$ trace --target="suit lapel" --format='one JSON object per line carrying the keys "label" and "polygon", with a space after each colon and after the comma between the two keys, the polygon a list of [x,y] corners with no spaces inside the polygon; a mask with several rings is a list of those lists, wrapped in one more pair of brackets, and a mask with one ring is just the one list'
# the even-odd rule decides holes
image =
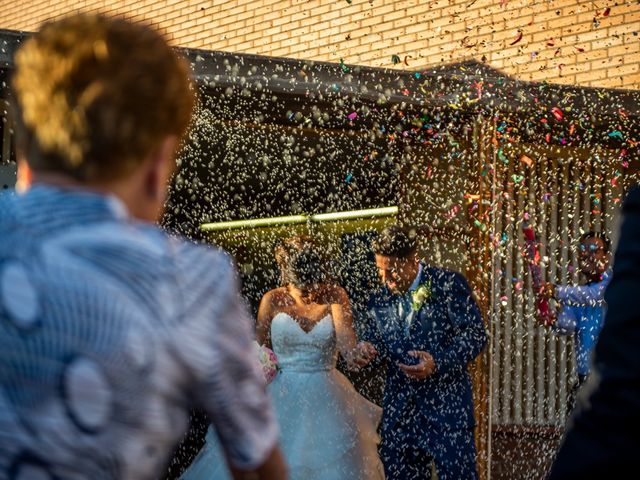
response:
{"label": "suit lapel", "polygon": [[[418,326],[415,326],[424,322],[425,308],[433,309],[433,305],[427,305],[434,300],[427,300],[418,312],[412,312],[412,293],[408,292],[402,297],[395,296],[385,287],[381,295],[382,300],[378,308],[378,320],[380,329],[389,340],[407,338],[413,333]],[[418,285],[430,280],[434,282],[427,266],[422,263],[422,271]],[[401,315],[398,308],[398,303],[404,300],[406,301],[404,311],[404,315]],[[414,315],[409,325],[407,318],[410,314]]]}
{"label": "suit lapel", "polygon": [[[409,336],[418,328],[418,325],[424,326],[423,324],[428,320],[426,317],[433,313],[434,303],[434,298],[429,298],[424,303],[419,310],[415,313],[409,328]],[[434,287],[434,283],[432,275],[431,275],[427,266],[423,264],[421,277],[418,285],[420,286],[426,282],[431,281],[432,283],[432,291]]]}
{"label": "suit lapel", "polygon": [[377,316],[380,330],[384,333],[384,336],[388,338],[397,336],[399,332],[403,330],[400,317],[398,313],[398,303],[400,299],[396,296],[387,291],[382,294],[386,297],[384,302],[377,307]]}

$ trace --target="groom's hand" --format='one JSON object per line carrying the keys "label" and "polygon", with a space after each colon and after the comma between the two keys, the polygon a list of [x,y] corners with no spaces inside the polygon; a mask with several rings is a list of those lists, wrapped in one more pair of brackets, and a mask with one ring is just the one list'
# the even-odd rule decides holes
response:
{"label": "groom's hand", "polygon": [[427,378],[432,375],[436,368],[435,361],[430,353],[423,351],[408,351],[409,355],[420,359],[419,363],[415,365],[408,365],[400,363],[399,368],[410,378],[421,380]]}

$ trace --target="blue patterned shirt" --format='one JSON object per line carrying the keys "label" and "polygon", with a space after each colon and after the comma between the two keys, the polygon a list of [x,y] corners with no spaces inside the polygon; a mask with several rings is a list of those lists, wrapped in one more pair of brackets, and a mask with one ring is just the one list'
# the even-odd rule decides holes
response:
{"label": "blue patterned shirt", "polygon": [[586,285],[574,286],[557,286],[555,296],[561,307],[555,326],[559,334],[574,335],[576,356],[576,372],[583,377],[589,375],[591,355],[604,322],[606,306],[604,299],[604,294],[611,277],[611,272],[606,272],[601,281]]}
{"label": "blue patterned shirt", "polygon": [[260,369],[251,347],[251,320],[239,295],[235,271],[227,254],[170,237],[158,227],[129,217],[123,204],[114,198],[83,191],[37,185],[23,195],[7,194],[0,197],[0,478],[131,479],[156,479],[188,426],[188,408],[199,407],[207,411],[233,465],[250,469],[263,462],[277,442],[278,432]]}

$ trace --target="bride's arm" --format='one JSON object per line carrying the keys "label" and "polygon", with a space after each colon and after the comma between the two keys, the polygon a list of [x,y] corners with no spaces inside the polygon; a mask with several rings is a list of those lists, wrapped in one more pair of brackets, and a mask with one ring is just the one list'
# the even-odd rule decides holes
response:
{"label": "bride's arm", "polygon": [[353,326],[353,320],[349,300],[345,290],[340,287],[336,287],[332,296],[334,297],[331,304],[331,311],[336,331],[337,346],[339,351],[347,363],[350,369],[365,366],[370,362],[374,355],[372,351],[373,347],[369,344],[358,344],[357,338]]}
{"label": "bride's arm", "polygon": [[341,287],[336,287],[332,294],[331,311],[336,331],[337,345],[338,349],[344,358],[348,361],[356,346],[357,340],[353,327],[352,313],[346,292]]}
{"label": "bride's arm", "polygon": [[271,344],[270,329],[272,317],[273,301],[273,295],[271,291],[263,296],[260,303],[257,316],[256,333],[256,339],[259,344],[267,347],[272,348]]}

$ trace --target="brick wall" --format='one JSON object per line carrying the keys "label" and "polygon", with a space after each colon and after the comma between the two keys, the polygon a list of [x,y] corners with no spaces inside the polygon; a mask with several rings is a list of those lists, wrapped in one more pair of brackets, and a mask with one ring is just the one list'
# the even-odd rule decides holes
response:
{"label": "brick wall", "polygon": [[80,10],[124,13],[132,19],[145,19],[165,28],[174,44],[187,47],[338,62],[384,67],[416,69],[473,57],[518,78],[588,86],[639,89],[640,85],[640,0],[454,0],[120,0],[0,0],[0,28],[33,31],[44,20]]}

